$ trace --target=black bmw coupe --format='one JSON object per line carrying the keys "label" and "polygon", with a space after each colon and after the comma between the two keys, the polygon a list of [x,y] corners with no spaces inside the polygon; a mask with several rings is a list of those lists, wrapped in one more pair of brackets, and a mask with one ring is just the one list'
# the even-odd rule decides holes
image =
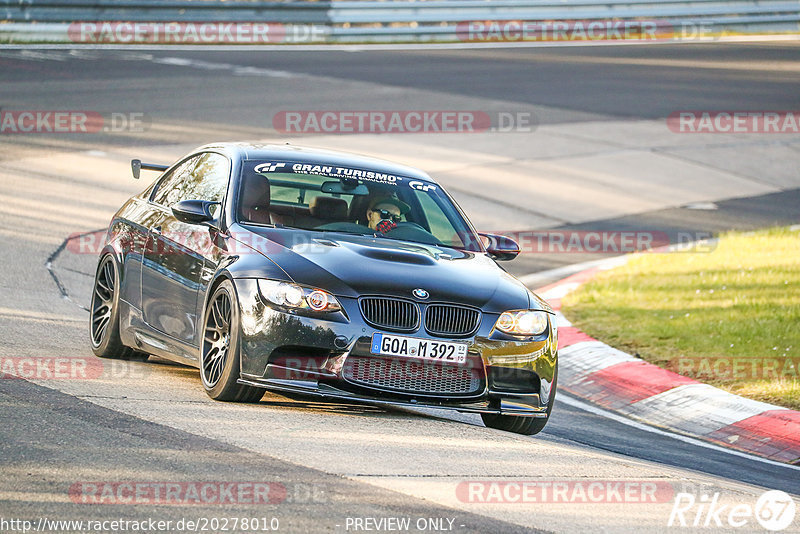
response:
{"label": "black bmw coupe", "polygon": [[356,155],[291,146],[226,143],[200,147],[171,166],[132,162],[135,178],[144,169],[162,172],[146,190],[127,201],[112,219],[97,268],[91,306],[90,340],[96,356],[143,360],[150,354],[198,367],[207,395],[222,401],[257,402],[267,390],[347,401],[446,408],[481,414],[486,426],[531,435],[543,429],[553,408],[557,379],[557,330],[551,307],[496,264],[519,254],[518,244],[503,236],[477,233],[453,199],[428,175],[417,169]]}

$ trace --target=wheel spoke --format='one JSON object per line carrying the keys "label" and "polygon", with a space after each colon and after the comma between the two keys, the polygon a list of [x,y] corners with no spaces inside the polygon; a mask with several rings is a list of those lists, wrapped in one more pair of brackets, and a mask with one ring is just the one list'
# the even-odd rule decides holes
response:
{"label": "wheel spoke", "polygon": [[223,300],[222,306],[223,308],[222,318],[226,327],[230,326],[230,319],[231,311],[230,306],[230,302],[227,298]]}
{"label": "wheel spoke", "polygon": [[214,301],[212,308],[212,314],[214,323],[218,330],[221,330],[223,326],[221,314],[219,307],[219,299]]}
{"label": "wheel spoke", "polygon": [[206,332],[205,341],[209,343],[215,343],[219,338],[219,333],[217,330],[207,329]]}
{"label": "wheel spoke", "polygon": [[111,261],[107,261],[104,267],[104,269],[106,280],[105,280],[111,294],[113,292],[115,285],[115,275],[113,267]]}
{"label": "wheel spoke", "polygon": [[210,384],[214,384],[216,380],[215,372],[215,368],[217,360],[216,358],[208,360],[205,367],[206,371],[206,379]]}
{"label": "wheel spoke", "polygon": [[220,351],[220,356],[216,360],[214,364],[214,376],[216,380],[221,376],[224,365],[226,359],[225,357],[226,353],[224,351]]}
{"label": "wheel spoke", "polygon": [[213,301],[207,315],[204,335],[203,350],[202,372],[206,383],[209,387],[214,387],[222,376],[230,351],[228,344],[229,340],[231,320],[231,300],[227,294],[221,293]]}
{"label": "wheel spoke", "polygon": [[108,300],[108,295],[111,294],[111,290],[108,286],[103,278],[99,278],[97,282],[97,286],[96,291],[99,296],[104,300]]}
{"label": "wheel spoke", "polygon": [[95,342],[99,344],[102,340],[104,336],[106,330],[109,323],[109,316],[103,316],[100,321],[96,327]]}

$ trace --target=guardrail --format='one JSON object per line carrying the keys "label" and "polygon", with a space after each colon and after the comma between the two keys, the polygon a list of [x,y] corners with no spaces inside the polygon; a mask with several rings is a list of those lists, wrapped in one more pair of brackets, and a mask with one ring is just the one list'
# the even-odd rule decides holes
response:
{"label": "guardrail", "polygon": [[328,24],[330,19],[328,14],[333,2],[291,1],[284,2],[272,1],[227,1],[121,0],[0,0],[0,12],[4,12],[5,20],[11,22],[30,22],[69,23],[75,21],[213,21],[264,21],[286,23],[315,23]]}
{"label": "guardrail", "polygon": [[[230,23],[283,25],[294,31],[283,31],[279,43],[306,42],[338,43],[423,42],[464,42],[466,25],[476,21],[484,23],[486,28],[508,26],[509,21],[526,21],[530,24],[554,25],[557,21],[586,24],[601,21],[651,22],[662,28],[703,28],[705,32],[718,35],[724,33],[800,33],[800,0],[501,0],[293,1],[285,2],[263,1],[55,0],[0,0],[0,13],[4,13],[6,23],[0,23],[0,42],[75,41],[74,30],[76,21],[91,22],[109,21],[139,23]],[[296,31],[301,26],[312,27],[315,31],[303,33]],[[486,40],[507,40],[508,36],[500,35]],[[538,33],[531,40],[547,40]]]}

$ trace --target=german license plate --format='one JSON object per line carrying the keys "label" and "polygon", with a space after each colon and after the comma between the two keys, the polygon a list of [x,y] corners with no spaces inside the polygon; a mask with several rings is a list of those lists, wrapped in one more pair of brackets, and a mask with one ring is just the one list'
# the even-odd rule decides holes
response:
{"label": "german license plate", "polygon": [[466,363],[468,347],[467,343],[438,341],[379,333],[373,333],[371,348],[371,354],[407,357],[428,360],[456,363],[462,364]]}

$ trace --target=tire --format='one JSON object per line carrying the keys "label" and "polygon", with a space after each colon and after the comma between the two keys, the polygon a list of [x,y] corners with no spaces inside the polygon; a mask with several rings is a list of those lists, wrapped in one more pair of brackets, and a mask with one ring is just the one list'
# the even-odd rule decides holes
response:
{"label": "tire", "polygon": [[524,435],[533,435],[537,434],[543,430],[549,420],[553,407],[556,394],[558,373],[556,369],[552,386],[552,392],[547,406],[546,417],[540,418],[521,416],[515,416],[491,414],[481,414],[481,417],[486,427],[492,428]]}
{"label": "tire", "polygon": [[242,385],[237,383],[240,376],[240,310],[233,285],[229,280],[225,280],[217,286],[208,302],[204,315],[203,339],[200,349],[200,371],[202,383],[206,392],[213,400],[234,402],[258,402],[264,395],[265,389]]}
{"label": "tire", "polygon": [[149,355],[135,350],[123,344],[120,337],[119,318],[119,269],[117,263],[112,255],[106,254],[100,258],[95,277],[90,309],[90,319],[89,332],[93,352],[97,357],[107,358],[144,361],[148,359]]}

